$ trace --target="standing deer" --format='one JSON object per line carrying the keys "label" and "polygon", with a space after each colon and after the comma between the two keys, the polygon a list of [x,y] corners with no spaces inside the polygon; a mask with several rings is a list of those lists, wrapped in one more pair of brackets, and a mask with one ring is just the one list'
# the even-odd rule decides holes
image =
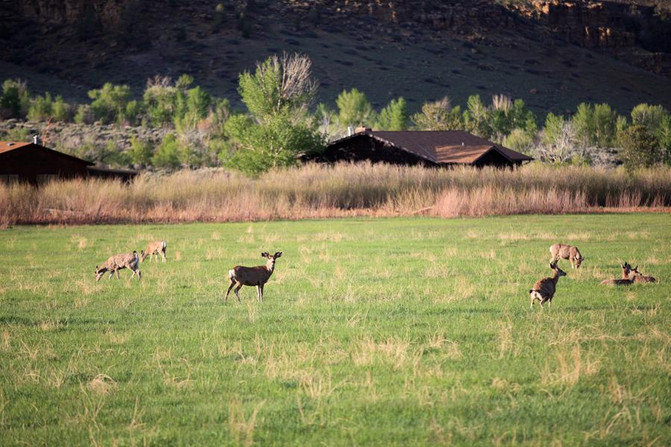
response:
{"label": "standing deer", "polygon": [[237,285],[234,291],[238,301],[240,303],[239,291],[243,285],[257,287],[258,299],[262,303],[263,295],[263,287],[273,273],[276,259],[282,256],[282,252],[277,252],[271,256],[267,251],[260,255],[267,259],[266,265],[253,267],[237,266],[231,269],[229,272],[230,285],[227,291],[225,299],[227,301],[229,293],[234,286]]}
{"label": "standing deer", "polygon": [[141,280],[141,273],[139,267],[139,257],[137,252],[133,250],[133,253],[127,253],[110,256],[105,263],[101,267],[96,266],[95,272],[96,276],[96,281],[99,281],[102,276],[108,271],[110,272],[109,278],[110,280],[115,272],[117,279],[119,279],[119,275],[118,271],[125,268],[128,268],[133,271],[131,279],[137,274],[138,280]]}
{"label": "standing deer", "polygon": [[626,262],[621,265],[622,271],[622,278],[618,279],[619,278],[609,279],[604,280],[599,284],[604,285],[630,285],[635,281],[631,277],[632,267]]}
{"label": "standing deer", "polygon": [[581,254],[577,247],[565,244],[555,244],[549,247],[552,257],[550,262],[557,262],[560,258],[570,260],[572,268],[579,268],[581,264],[584,259]]}
{"label": "standing deer", "polygon": [[157,262],[158,260],[159,253],[162,257],[162,261],[166,263],[166,249],[167,245],[166,241],[152,241],[146,246],[145,250],[141,250],[141,254],[140,259],[143,262],[148,255],[152,261],[154,258],[153,256],[154,254]]}
{"label": "standing deer", "polygon": [[653,283],[657,281],[656,278],[652,277],[653,276],[644,275],[640,272],[638,270],[638,266],[635,267],[631,269],[630,277],[634,283]]}
{"label": "standing deer", "polygon": [[539,301],[542,309],[545,302],[548,302],[548,307],[550,307],[551,302],[555,293],[558,280],[560,276],[566,276],[566,273],[560,269],[556,262],[550,263],[550,267],[554,272],[553,277],[546,277],[536,282],[531,290],[529,290],[531,301],[531,307],[532,309],[535,300]]}

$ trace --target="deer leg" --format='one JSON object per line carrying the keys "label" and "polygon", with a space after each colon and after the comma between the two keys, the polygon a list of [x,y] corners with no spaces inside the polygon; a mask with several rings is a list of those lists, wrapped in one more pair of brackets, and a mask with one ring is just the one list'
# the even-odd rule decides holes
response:
{"label": "deer leg", "polygon": [[108,279],[111,280],[113,276],[114,272],[112,269],[109,273],[109,275]]}
{"label": "deer leg", "polygon": [[116,278],[119,279],[120,279],[119,270],[118,268],[116,271],[115,269]]}
{"label": "deer leg", "polygon": [[263,298],[263,290],[264,286],[263,285],[259,285],[258,287],[259,291],[259,302],[262,302]]}
{"label": "deer leg", "polygon": [[166,255],[164,251],[162,251],[161,254],[162,258],[162,262],[166,262]]}
{"label": "deer leg", "polygon": [[234,286],[235,285],[235,281],[233,281],[232,278],[229,286],[227,292],[226,291],[225,301],[227,301],[228,297],[229,294],[231,290]]}
{"label": "deer leg", "polygon": [[234,290],[235,295],[236,293],[237,301],[240,302],[239,291],[241,288],[243,284],[242,283],[238,283],[237,287]]}
{"label": "deer leg", "polygon": [[137,273],[138,281],[142,280],[141,279],[141,272],[138,268]]}
{"label": "deer leg", "polygon": [[530,308],[533,309],[533,307],[535,299],[533,295],[532,294],[530,301]]}

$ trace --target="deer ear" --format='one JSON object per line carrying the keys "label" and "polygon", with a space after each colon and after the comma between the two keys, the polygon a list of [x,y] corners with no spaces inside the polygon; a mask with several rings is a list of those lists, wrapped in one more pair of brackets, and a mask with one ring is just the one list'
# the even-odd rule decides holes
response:
{"label": "deer ear", "polygon": [[276,258],[277,258],[281,257],[282,253],[283,252],[276,252],[274,256]]}
{"label": "deer ear", "polygon": [[269,255],[268,252],[264,252],[262,253],[261,254],[262,257],[267,257]]}

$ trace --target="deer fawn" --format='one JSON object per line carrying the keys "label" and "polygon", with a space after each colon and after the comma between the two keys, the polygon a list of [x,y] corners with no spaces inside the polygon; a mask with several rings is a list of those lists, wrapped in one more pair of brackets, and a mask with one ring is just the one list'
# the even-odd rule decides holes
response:
{"label": "deer fawn", "polygon": [[600,284],[603,285],[630,285],[635,281],[631,277],[632,267],[626,262],[621,265],[622,271],[622,278],[607,279],[602,281]]}
{"label": "deer fawn", "polygon": [[630,277],[634,283],[653,283],[657,281],[656,278],[652,277],[653,276],[644,275],[640,272],[638,270],[638,266],[635,267],[631,269]]}
{"label": "deer fawn", "polygon": [[569,245],[563,244],[555,244],[549,247],[552,257],[551,262],[557,262],[560,258],[570,260],[572,268],[579,268],[581,264],[584,259],[581,254],[577,247]]}
{"label": "deer fawn", "polygon": [[152,261],[154,258],[153,256],[154,254],[157,262],[158,260],[159,253],[162,257],[162,261],[166,263],[166,249],[167,245],[166,241],[152,241],[146,246],[145,250],[141,250],[140,260],[143,262],[148,255]]}
{"label": "deer fawn", "polygon": [[107,261],[100,267],[96,266],[95,272],[96,274],[96,281],[99,281],[103,275],[109,270],[110,274],[109,278],[110,280],[115,272],[118,280],[119,276],[118,271],[125,268],[128,268],[133,271],[131,279],[137,274],[138,280],[141,280],[141,273],[139,267],[139,257],[137,252],[133,250],[133,253],[127,253],[110,256]]}
{"label": "deer fawn", "polygon": [[271,256],[267,251],[260,255],[267,259],[266,265],[253,267],[237,266],[231,269],[229,272],[230,285],[227,291],[225,299],[227,301],[229,293],[234,286],[237,285],[234,291],[238,301],[240,303],[239,291],[243,285],[257,287],[258,299],[262,303],[263,295],[263,287],[273,273],[276,259],[282,256],[282,252],[277,252]]}
{"label": "deer fawn", "polygon": [[554,272],[553,277],[546,277],[536,282],[531,290],[529,290],[531,301],[531,307],[532,309],[535,300],[539,301],[542,309],[545,302],[548,302],[548,307],[550,307],[551,302],[555,293],[558,280],[560,276],[566,276],[566,273],[560,269],[556,262],[550,263],[550,267]]}

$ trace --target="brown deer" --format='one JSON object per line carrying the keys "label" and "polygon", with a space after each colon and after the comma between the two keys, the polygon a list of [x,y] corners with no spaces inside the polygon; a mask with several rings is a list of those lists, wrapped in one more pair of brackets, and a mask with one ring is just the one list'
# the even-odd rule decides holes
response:
{"label": "brown deer", "polygon": [[556,262],[560,259],[566,259],[570,261],[572,268],[579,268],[581,264],[584,259],[581,254],[577,247],[565,244],[555,244],[549,247],[552,257],[550,262]]}
{"label": "brown deer", "polygon": [[631,277],[632,267],[626,262],[621,265],[622,271],[622,278],[607,279],[602,281],[600,284],[603,285],[630,285],[635,281]]}
{"label": "brown deer", "polygon": [[634,283],[652,283],[657,282],[656,278],[655,278],[651,276],[645,275],[638,271],[638,266],[635,267],[631,269],[630,277]]}
{"label": "brown deer", "polygon": [[96,276],[96,281],[99,281],[102,276],[104,276],[105,272],[110,271],[110,280],[115,272],[117,279],[119,279],[119,275],[118,271],[125,268],[128,268],[133,271],[131,279],[137,274],[138,280],[141,280],[141,273],[139,267],[139,257],[137,252],[133,250],[133,253],[127,253],[110,256],[105,263],[101,267],[96,266],[95,272]]}
{"label": "brown deer", "polygon": [[237,266],[231,269],[229,272],[230,285],[227,291],[225,299],[227,301],[229,293],[234,286],[237,285],[234,291],[238,301],[240,303],[239,291],[243,285],[257,287],[258,300],[262,303],[263,295],[263,287],[273,273],[276,259],[282,256],[282,252],[277,252],[271,256],[267,251],[260,255],[267,259],[266,265],[253,267]]}
{"label": "brown deer", "polygon": [[550,307],[551,302],[555,293],[558,280],[560,276],[566,276],[566,273],[560,269],[556,262],[550,263],[550,267],[554,272],[553,277],[547,277],[540,280],[535,283],[532,289],[529,290],[531,301],[531,308],[533,308],[534,300],[539,300],[542,309],[544,303],[548,302],[548,307]]}
{"label": "brown deer", "polygon": [[159,253],[162,257],[162,261],[166,263],[166,249],[167,245],[166,241],[152,241],[146,246],[145,250],[141,250],[140,259],[143,262],[148,255],[152,261],[154,258],[153,256],[154,254],[157,262],[158,260]]}

